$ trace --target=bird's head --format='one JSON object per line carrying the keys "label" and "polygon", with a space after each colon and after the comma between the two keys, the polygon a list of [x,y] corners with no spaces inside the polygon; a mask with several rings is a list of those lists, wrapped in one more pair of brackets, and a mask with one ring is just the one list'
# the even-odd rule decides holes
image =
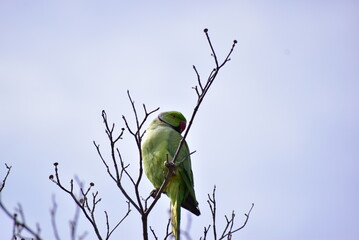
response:
{"label": "bird's head", "polygon": [[186,126],[186,120],[182,113],[175,111],[170,111],[168,112],[163,112],[158,115],[158,118],[160,121],[165,123],[180,133],[181,133],[185,130]]}

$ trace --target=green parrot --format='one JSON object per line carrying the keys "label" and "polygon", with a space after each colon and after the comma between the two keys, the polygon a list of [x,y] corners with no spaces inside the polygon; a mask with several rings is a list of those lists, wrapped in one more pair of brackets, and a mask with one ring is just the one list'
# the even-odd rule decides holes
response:
{"label": "green parrot", "polygon": [[[150,124],[146,131],[141,145],[144,168],[146,176],[152,183],[155,189],[159,189],[163,182],[168,170],[165,164],[167,158],[170,162],[174,156],[177,149],[182,138],[181,133],[186,129],[186,119],[180,112],[172,111],[160,113]],[[185,141],[178,155],[176,162],[181,162],[175,170],[175,174],[171,178],[168,183],[163,192],[170,198],[171,204],[171,218],[173,233],[176,240],[180,240],[180,228],[181,206],[196,215],[200,216],[200,211],[198,207],[198,203],[195,196],[193,176],[189,149]]]}

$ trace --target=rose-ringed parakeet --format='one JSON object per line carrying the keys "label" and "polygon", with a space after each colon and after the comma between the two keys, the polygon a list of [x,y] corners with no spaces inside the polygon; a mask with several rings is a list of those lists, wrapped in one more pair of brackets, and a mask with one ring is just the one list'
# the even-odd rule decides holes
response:
{"label": "rose-ringed parakeet", "polygon": [[[186,127],[186,118],[179,112],[172,111],[160,113],[157,118],[152,121],[145,133],[141,146],[144,169],[147,177],[152,183],[155,188],[159,189],[163,182],[168,170],[165,164],[167,158],[170,162],[174,156],[177,149],[182,138],[181,134]],[[192,169],[189,149],[186,142],[185,142],[180,151],[176,160],[177,163],[180,162],[175,169],[175,173],[170,179],[163,192],[170,198],[171,204],[171,217],[173,233],[176,240],[180,240],[180,230],[181,206],[196,215],[200,215],[195,195]]]}

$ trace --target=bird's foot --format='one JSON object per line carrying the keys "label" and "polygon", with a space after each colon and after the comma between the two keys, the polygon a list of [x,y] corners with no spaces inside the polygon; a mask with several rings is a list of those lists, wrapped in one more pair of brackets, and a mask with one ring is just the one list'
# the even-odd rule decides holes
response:
{"label": "bird's foot", "polygon": [[154,189],[150,192],[150,196],[154,198],[155,198],[159,189]]}
{"label": "bird's foot", "polygon": [[177,169],[177,164],[172,162],[173,161],[166,161],[164,164],[166,168],[167,168],[169,172],[172,176],[177,174],[175,174],[176,167]]}

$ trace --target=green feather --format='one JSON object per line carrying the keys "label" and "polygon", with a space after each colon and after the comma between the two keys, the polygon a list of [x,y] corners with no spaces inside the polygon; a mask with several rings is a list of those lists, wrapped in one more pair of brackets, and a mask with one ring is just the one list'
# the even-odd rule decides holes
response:
{"label": "green feather", "polygon": [[[172,111],[159,114],[158,118],[154,119],[149,126],[144,136],[141,147],[142,151],[142,157],[146,176],[151,182],[156,189],[159,189],[163,182],[166,174],[168,170],[164,164],[167,159],[171,161],[174,156],[182,137],[180,133],[184,130],[186,120],[182,114],[178,112]],[[196,215],[200,215],[200,212],[198,208],[198,203],[195,196],[193,176],[189,149],[186,142],[182,148],[175,162],[183,161],[176,169],[175,175],[171,177],[164,191],[170,199],[171,203],[171,215],[173,232],[176,240],[180,239],[180,230],[181,206],[185,208]]]}

